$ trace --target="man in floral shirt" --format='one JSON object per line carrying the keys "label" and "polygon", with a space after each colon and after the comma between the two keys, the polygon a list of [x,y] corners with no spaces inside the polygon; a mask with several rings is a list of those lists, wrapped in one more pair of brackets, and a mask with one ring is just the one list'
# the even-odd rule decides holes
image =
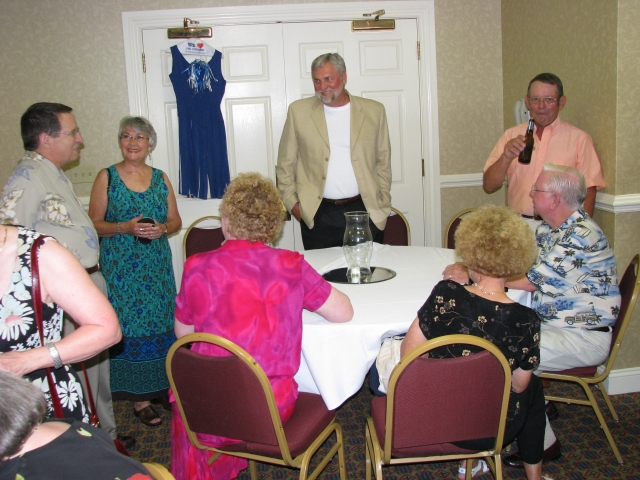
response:
{"label": "man in floral shirt", "polygon": [[[611,342],[611,331],[619,312],[620,298],[615,257],[606,237],[600,228],[582,208],[587,189],[584,175],[576,168],[548,163],[544,167],[533,186],[530,195],[533,201],[534,213],[542,217],[543,223],[536,228],[536,240],[540,250],[538,260],[526,275],[507,282],[507,287],[532,291],[532,307],[542,319],[540,346],[540,364],[535,373],[543,371],[557,371],[577,367],[599,365],[607,359]],[[560,445],[547,422],[543,462],[560,457]],[[446,267],[443,276],[464,284],[469,278],[467,269],[460,263]],[[522,467],[522,461],[517,452],[504,459],[504,464],[515,467]],[[558,415],[551,403],[546,412],[552,419]]]}
{"label": "man in floral shirt", "polygon": [[586,192],[584,176],[576,169],[572,167],[546,164],[531,191],[535,211],[544,221],[536,230],[536,240],[540,250],[538,260],[524,278],[508,283],[509,287],[532,290],[532,307],[543,320],[541,331],[541,359],[539,371],[556,371],[576,367],[599,365],[607,359],[611,342],[611,327],[615,324],[620,306],[620,298],[615,257],[606,237],[600,228],[581,207]]}
{"label": "man in floral shirt", "polygon": [[[55,238],[73,253],[90,275],[95,284],[106,294],[106,283],[98,267],[99,251],[98,236],[92,222],[75,194],[71,183],[62,171],[62,167],[78,159],[83,139],[71,108],[58,103],[37,103],[30,106],[21,118],[21,134],[26,152],[5,186],[0,204],[0,223],[24,226]],[[116,427],[111,398],[108,350],[91,359],[86,361],[92,392],[97,403],[97,412],[103,428],[116,438]],[[123,439],[132,446],[130,438]]]}

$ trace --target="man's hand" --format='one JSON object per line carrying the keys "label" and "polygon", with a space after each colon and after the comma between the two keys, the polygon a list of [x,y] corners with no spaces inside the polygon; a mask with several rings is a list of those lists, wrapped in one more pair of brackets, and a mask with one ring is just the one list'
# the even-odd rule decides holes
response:
{"label": "man's hand", "polygon": [[469,283],[470,278],[468,268],[463,264],[459,262],[449,265],[448,265],[443,272],[443,279],[448,280],[452,280],[461,284],[465,284]]}
{"label": "man's hand", "polygon": [[293,207],[291,211],[292,215],[300,222],[301,221],[300,210],[300,202],[297,202]]}
{"label": "man's hand", "polygon": [[504,159],[510,163],[513,159],[517,158],[524,149],[526,145],[525,141],[526,139],[524,135],[520,135],[510,140],[505,146],[503,153]]}
{"label": "man's hand", "polygon": [[492,193],[502,187],[505,178],[510,165],[514,159],[518,157],[520,153],[525,147],[525,138],[522,134],[510,140],[506,144],[503,152],[499,159],[486,170],[483,175],[483,187],[487,193]]}

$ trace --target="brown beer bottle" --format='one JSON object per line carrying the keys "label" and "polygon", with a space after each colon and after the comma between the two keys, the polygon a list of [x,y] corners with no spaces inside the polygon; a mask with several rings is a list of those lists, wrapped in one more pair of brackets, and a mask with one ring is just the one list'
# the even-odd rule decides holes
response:
{"label": "brown beer bottle", "polygon": [[530,164],[531,160],[534,143],[534,139],[533,135],[534,129],[534,120],[530,118],[529,122],[525,137],[525,141],[526,145],[522,152],[519,153],[518,161],[523,164]]}

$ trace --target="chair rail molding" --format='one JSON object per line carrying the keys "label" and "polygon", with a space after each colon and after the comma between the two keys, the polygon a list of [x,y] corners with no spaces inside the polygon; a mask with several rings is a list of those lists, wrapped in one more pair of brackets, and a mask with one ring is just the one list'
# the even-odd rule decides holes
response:
{"label": "chair rail molding", "polygon": [[[596,208],[608,212],[615,213],[613,214],[640,212],[640,194],[613,195],[599,192],[596,197]],[[478,187],[483,185],[483,173],[474,173],[470,174],[462,174],[440,175],[440,188],[457,188]]]}

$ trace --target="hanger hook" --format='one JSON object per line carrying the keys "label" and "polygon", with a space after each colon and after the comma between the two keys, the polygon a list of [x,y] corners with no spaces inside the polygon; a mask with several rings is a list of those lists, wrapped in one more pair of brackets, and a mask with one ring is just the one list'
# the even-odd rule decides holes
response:
{"label": "hanger hook", "polygon": [[191,26],[189,25],[195,25],[199,24],[199,21],[195,21],[189,18],[185,17],[184,18],[184,28],[187,29]]}
{"label": "hanger hook", "polygon": [[385,14],[385,10],[383,9],[370,13],[366,13],[362,15],[365,17],[375,16],[375,17],[374,21],[378,21],[380,16]]}

